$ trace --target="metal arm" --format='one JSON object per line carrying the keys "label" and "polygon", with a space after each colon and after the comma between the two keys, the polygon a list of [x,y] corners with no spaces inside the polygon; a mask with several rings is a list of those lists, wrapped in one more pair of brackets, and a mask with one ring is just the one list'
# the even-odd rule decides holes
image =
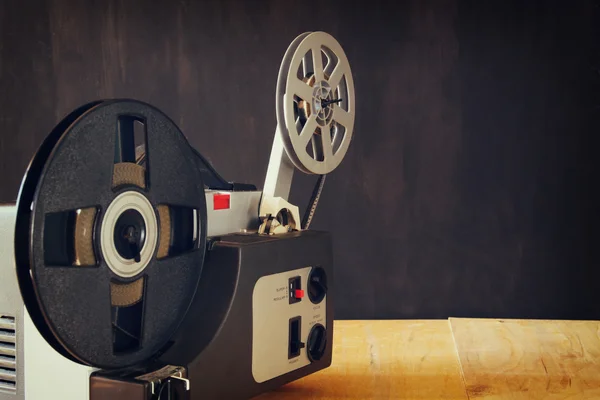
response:
{"label": "metal arm", "polygon": [[[301,222],[298,207],[289,203],[288,199],[290,192],[293,175],[295,167],[289,158],[285,149],[279,128],[277,128],[275,134],[264,186],[259,212],[259,217],[275,216],[282,210],[289,210],[290,216],[289,226],[293,229],[301,229]],[[268,225],[264,220],[258,232],[264,232]]]}
{"label": "metal arm", "polygon": [[293,175],[295,167],[289,158],[285,149],[279,128],[277,128],[274,139],[263,190],[264,195],[272,197],[279,197],[287,201],[289,197]]}

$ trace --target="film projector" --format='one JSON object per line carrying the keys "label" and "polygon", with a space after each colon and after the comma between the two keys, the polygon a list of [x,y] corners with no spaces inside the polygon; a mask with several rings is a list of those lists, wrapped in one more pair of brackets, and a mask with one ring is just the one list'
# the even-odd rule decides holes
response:
{"label": "film projector", "polygon": [[[332,358],[334,275],[330,234],[308,229],[327,174],[340,164],[352,139],[355,109],[354,86],[349,64],[341,45],[326,32],[307,32],[294,39],[284,56],[276,85],[276,130],[263,190],[223,179],[197,150],[193,149],[173,121],[154,106],[130,99],[103,100],[84,105],[65,117],[46,138],[27,169],[16,204],[0,206],[0,400],[31,399],[248,399],[330,366]],[[319,176],[307,210],[301,219],[299,209],[288,201],[294,169]]]}

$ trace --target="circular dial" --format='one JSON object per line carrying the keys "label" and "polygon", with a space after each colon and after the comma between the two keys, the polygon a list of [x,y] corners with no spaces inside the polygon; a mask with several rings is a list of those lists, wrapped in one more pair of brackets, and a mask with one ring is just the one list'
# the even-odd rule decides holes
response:
{"label": "circular dial", "polygon": [[311,271],[308,278],[308,297],[312,303],[317,304],[321,302],[324,298],[326,294],[328,289],[327,284],[327,277],[325,271],[322,267],[314,267]]}
{"label": "circular dial", "polygon": [[306,346],[307,348],[307,356],[311,362],[319,361],[323,356],[327,346],[326,328],[321,324],[317,324],[313,326],[309,334]]}
{"label": "circular dial", "polygon": [[340,44],[329,34],[322,32],[313,32],[301,35],[293,41],[286,53],[280,70],[277,88],[277,111],[278,127],[288,155],[295,166],[304,172],[323,175],[329,173],[339,165],[347,152],[353,133],[355,109],[354,85],[348,60]]}
{"label": "circular dial", "polygon": [[[28,311],[41,334],[57,351],[74,361],[104,369],[128,367],[145,361],[159,353],[176,331],[187,311],[197,288],[203,263],[206,235],[206,209],[204,189],[200,172],[196,168],[193,151],[177,126],[162,112],[147,104],[131,100],[113,100],[92,103],[77,110],[64,119],[47,138],[33,159],[23,181],[18,201],[15,237],[15,255],[19,285]],[[146,155],[143,163],[137,163],[135,148],[138,139],[145,143]]]}

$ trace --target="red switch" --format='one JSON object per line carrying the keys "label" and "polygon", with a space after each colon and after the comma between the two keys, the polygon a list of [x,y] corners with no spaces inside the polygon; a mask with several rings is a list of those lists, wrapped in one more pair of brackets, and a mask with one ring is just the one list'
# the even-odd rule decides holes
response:
{"label": "red switch", "polygon": [[213,200],[214,210],[220,210],[229,209],[230,207],[230,194],[226,193],[215,193],[213,196]]}
{"label": "red switch", "polygon": [[303,298],[305,294],[304,291],[305,290],[297,289],[296,289],[294,293],[294,297],[298,299],[299,299]]}

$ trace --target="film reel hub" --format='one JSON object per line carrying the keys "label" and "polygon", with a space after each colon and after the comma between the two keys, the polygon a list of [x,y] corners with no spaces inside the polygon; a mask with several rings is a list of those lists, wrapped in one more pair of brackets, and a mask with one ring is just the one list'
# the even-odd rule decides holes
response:
{"label": "film reel hub", "polygon": [[122,193],[113,200],[106,211],[102,222],[100,238],[103,257],[110,269],[118,276],[124,278],[131,278],[142,272],[148,264],[156,250],[156,246],[158,238],[158,224],[156,215],[151,203],[144,195],[136,191],[127,191]]}
{"label": "film reel hub", "polygon": [[[320,127],[331,124],[333,120],[334,105],[343,101],[341,98],[335,98],[337,94],[337,90],[333,90],[326,80],[316,83],[313,75],[304,81],[313,88],[313,93],[311,101],[302,100],[298,100],[297,104],[298,112],[299,122],[303,124],[310,118],[314,110],[318,127],[315,128],[314,134],[320,135]],[[337,129],[337,126],[334,126],[330,129]]]}
{"label": "film reel hub", "polygon": [[116,249],[120,256],[128,260],[133,259],[138,263],[141,261],[140,254],[145,242],[146,225],[140,213],[133,209],[130,209],[122,213],[117,222],[114,231],[114,241]]}
{"label": "film reel hub", "polygon": [[[324,126],[330,124],[332,120],[333,108],[332,90],[327,81],[320,81],[315,87],[313,94],[312,105],[317,115],[317,122],[319,126]],[[310,118],[310,112],[307,116]]]}

